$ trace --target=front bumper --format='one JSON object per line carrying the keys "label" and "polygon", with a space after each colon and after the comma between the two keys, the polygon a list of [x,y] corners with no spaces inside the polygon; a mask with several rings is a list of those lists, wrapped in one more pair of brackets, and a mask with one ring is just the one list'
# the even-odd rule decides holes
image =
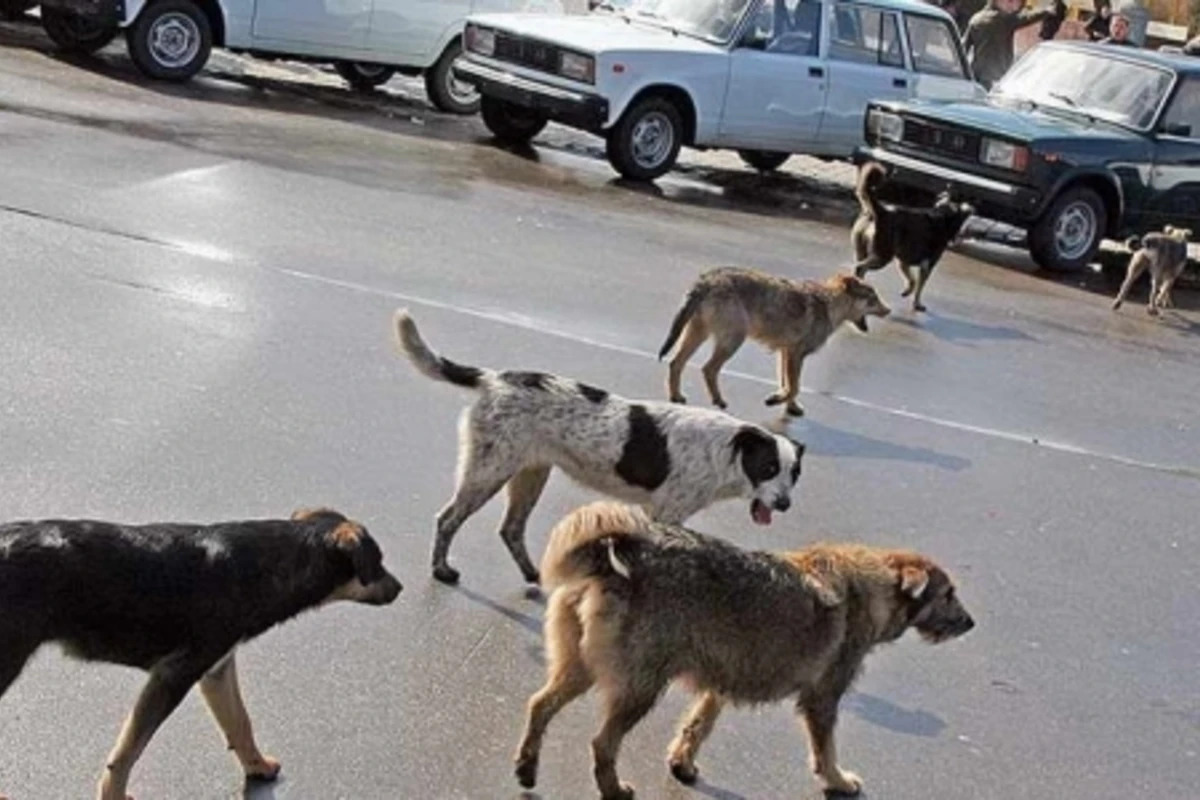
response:
{"label": "front bumper", "polygon": [[956,197],[972,202],[979,215],[1025,227],[1038,217],[1043,207],[1043,194],[1031,188],[991,178],[878,147],[860,147],[855,153],[855,163],[860,164],[869,161],[878,162],[887,168],[891,179],[903,184],[936,193],[952,188]]}
{"label": "front bumper", "polygon": [[477,87],[482,96],[495,98],[543,114],[551,120],[594,133],[601,133],[609,116],[609,105],[606,99],[594,94],[579,92],[524,77],[464,58],[457,61],[452,68],[456,78]]}

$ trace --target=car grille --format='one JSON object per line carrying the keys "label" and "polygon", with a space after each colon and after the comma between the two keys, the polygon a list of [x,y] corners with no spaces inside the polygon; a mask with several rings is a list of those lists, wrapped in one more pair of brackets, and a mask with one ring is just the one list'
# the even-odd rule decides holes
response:
{"label": "car grille", "polygon": [[550,73],[559,72],[560,49],[554,45],[497,31],[493,57],[499,60]]}
{"label": "car grille", "polygon": [[958,159],[974,162],[978,160],[981,135],[961,129],[937,125],[907,117],[904,120],[903,142],[921,149],[931,151]]}

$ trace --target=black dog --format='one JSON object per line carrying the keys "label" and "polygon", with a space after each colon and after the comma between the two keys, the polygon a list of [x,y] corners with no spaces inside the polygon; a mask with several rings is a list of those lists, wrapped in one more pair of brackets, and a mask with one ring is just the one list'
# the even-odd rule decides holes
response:
{"label": "black dog", "polygon": [[381,550],[363,527],[332,510],[297,511],[290,520],[254,520],[207,525],[163,524],[132,526],[85,520],[22,521],[0,526],[0,697],[18,676],[30,656],[45,642],[60,642],[72,657],[142,668],[150,676],[118,738],[99,785],[98,800],[125,800],[130,771],[157,729],[197,681],[206,702],[249,778],[274,780],[280,764],[259,751],[238,687],[234,648],[306,610],[337,599],[384,606],[397,598],[402,586],[383,566]]}
{"label": "black dog", "polygon": [[[855,273],[861,279],[870,271],[881,269],[895,259],[907,283],[902,296],[914,295],[913,310],[919,312],[927,310],[921,301],[922,292],[935,266],[974,210],[970,204],[954,201],[948,192],[942,193],[931,208],[917,208],[882,202],[878,198],[878,190],[887,176],[882,166],[872,161],[861,169],[856,193],[862,209],[852,229],[851,238],[856,260]],[[915,280],[911,270],[914,266],[919,270]]]}

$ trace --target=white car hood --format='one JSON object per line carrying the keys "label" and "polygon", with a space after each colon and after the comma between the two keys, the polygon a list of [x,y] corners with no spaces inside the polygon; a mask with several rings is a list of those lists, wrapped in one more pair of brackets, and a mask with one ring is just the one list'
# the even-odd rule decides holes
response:
{"label": "white car hood", "polygon": [[696,38],[638,22],[626,22],[624,18],[609,14],[567,15],[551,15],[512,13],[470,15],[468,22],[498,29],[588,53],[598,54],[609,51],[648,51],[702,53],[724,53],[723,48]]}

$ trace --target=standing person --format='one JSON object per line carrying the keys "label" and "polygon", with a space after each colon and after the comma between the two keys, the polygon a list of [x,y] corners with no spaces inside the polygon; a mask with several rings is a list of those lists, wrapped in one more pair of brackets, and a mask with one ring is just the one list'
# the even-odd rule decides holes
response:
{"label": "standing person", "polygon": [[988,0],[987,6],[972,17],[963,38],[963,43],[968,55],[975,78],[988,89],[1003,76],[1011,66],[1014,59],[1013,35],[1019,30],[1047,19],[1056,19],[1060,24],[1066,13],[1065,0],[1055,0],[1053,7],[1039,10],[1023,10],[1021,0]]}
{"label": "standing person", "polygon": [[1111,0],[1094,0],[1094,14],[1085,27],[1085,31],[1090,41],[1100,41],[1109,37],[1111,32]]}
{"label": "standing person", "polygon": [[1101,41],[1102,44],[1110,44],[1114,45],[1136,47],[1136,44],[1128,38],[1130,31],[1130,19],[1120,12],[1118,12],[1112,15],[1111,20],[1110,35]]}

